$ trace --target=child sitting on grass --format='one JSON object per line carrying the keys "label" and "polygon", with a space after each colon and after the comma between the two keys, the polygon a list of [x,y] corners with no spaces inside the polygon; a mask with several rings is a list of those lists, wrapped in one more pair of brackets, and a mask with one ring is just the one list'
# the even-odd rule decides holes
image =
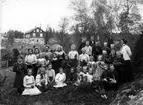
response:
{"label": "child sitting on grass", "polygon": [[37,76],[36,77],[36,85],[38,88],[38,90],[39,88],[41,92],[42,91],[43,92],[47,90],[47,86],[48,82],[47,80],[48,80],[47,76],[45,72],[45,68],[44,67],[40,67],[42,68],[39,68],[39,72]]}
{"label": "child sitting on grass", "polygon": [[67,82],[68,84],[72,84],[75,83],[76,79],[77,79],[77,75],[74,68],[72,67],[70,70],[70,71],[67,77]]}
{"label": "child sitting on grass", "polygon": [[49,64],[47,70],[46,69],[46,73],[48,80],[48,85],[50,88],[54,86],[53,85],[55,80],[55,71],[56,70],[52,69],[52,64]]}
{"label": "child sitting on grass", "polygon": [[87,75],[86,73],[87,78],[87,82],[92,83],[93,81],[93,74],[92,70],[93,72],[92,68],[89,68]]}
{"label": "child sitting on grass", "polygon": [[93,71],[95,64],[94,57],[92,56],[90,56],[90,59],[88,63],[88,68],[91,68]]}
{"label": "child sitting on grass", "polygon": [[101,80],[102,80],[103,89],[108,90],[117,90],[118,82],[118,75],[116,71],[113,69],[115,69],[113,64],[110,64],[110,65],[109,69],[104,72],[103,72]]}
{"label": "child sitting on grass", "polygon": [[[77,80],[74,84],[75,86],[79,86],[83,80],[86,74],[85,74],[87,70],[87,66],[83,66],[82,69],[84,68],[84,70],[81,70],[81,68],[77,67]],[[84,72],[83,73],[83,71],[84,71]]]}
{"label": "child sitting on grass", "polygon": [[22,94],[23,95],[37,95],[41,94],[41,92],[35,85],[34,75],[33,77],[32,74],[32,69],[28,69],[28,75],[25,76],[23,82],[24,80],[24,84],[23,84],[25,89],[24,90]]}
{"label": "child sitting on grass", "polygon": [[90,92],[90,89],[92,81],[92,73],[90,70],[89,72],[87,66],[83,66],[83,72],[81,72],[79,78],[80,80],[78,85],[76,86],[78,86],[76,90],[82,92]]}
{"label": "child sitting on grass", "polygon": [[66,79],[66,76],[64,72],[63,73],[63,68],[59,68],[59,72],[56,76],[55,79],[55,83],[54,87],[57,88],[59,88],[67,86],[67,85],[68,84],[64,83]]}
{"label": "child sitting on grass", "polygon": [[113,70],[115,69],[113,64],[110,64],[109,70],[107,65],[107,68],[105,65],[105,70],[102,75],[101,78],[101,83],[102,87],[103,91],[102,89],[103,95],[102,93],[101,97],[106,98],[108,97],[105,95],[105,91],[112,90],[117,90],[117,88],[118,84],[117,86],[118,81],[117,83],[118,79],[118,75],[116,71]]}

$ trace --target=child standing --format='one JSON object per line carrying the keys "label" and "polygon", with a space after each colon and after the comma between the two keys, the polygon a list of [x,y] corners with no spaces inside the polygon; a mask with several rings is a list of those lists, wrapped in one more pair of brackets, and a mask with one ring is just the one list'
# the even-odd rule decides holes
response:
{"label": "child standing", "polygon": [[104,56],[100,55],[98,56],[98,60],[95,64],[95,68],[93,72],[94,79],[95,81],[99,81],[102,74],[104,70],[103,71],[103,67],[105,64],[102,59],[104,58],[102,57]]}
{"label": "child standing", "polygon": [[23,81],[25,82],[23,84],[25,89],[24,90],[22,94],[23,95],[37,95],[41,94],[41,92],[35,85],[34,75],[33,77],[32,74],[32,69],[28,69],[28,75],[25,76]]}
{"label": "child standing", "polygon": [[19,56],[18,59],[17,63],[15,65],[14,63],[13,72],[16,72],[15,82],[14,83],[14,87],[17,88],[17,92],[21,94],[22,94],[23,88],[24,88],[23,85],[23,79],[27,72],[26,67],[26,66],[23,61],[23,57],[21,56]]}
{"label": "child standing", "polygon": [[88,68],[92,68],[90,69],[94,70],[95,63],[94,58],[93,56],[90,56],[90,59],[88,63]]}
{"label": "child standing", "polygon": [[77,51],[75,49],[76,47],[73,43],[71,46],[71,50],[68,54],[68,56],[71,62],[72,66],[72,67],[76,68],[78,64],[78,60],[79,56],[78,58],[79,55]]}
{"label": "child standing", "polygon": [[53,57],[52,57],[51,61],[53,68],[54,69],[56,74],[58,73],[59,66],[58,61],[57,54],[55,53],[53,53]]}

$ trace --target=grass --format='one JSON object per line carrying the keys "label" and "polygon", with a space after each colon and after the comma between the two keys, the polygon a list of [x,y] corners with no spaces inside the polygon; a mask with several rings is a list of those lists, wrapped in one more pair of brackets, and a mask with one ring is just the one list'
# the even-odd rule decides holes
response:
{"label": "grass", "polygon": [[11,68],[7,68],[9,69],[4,69],[0,71],[0,73],[6,73],[7,78],[5,82],[5,83],[1,89],[2,89],[0,104],[1,105],[107,105],[115,98],[113,97],[117,94],[114,92],[109,92],[107,93],[108,99],[104,100],[106,99],[101,98],[99,93],[93,91],[88,93],[83,91],[84,92],[75,91],[75,87],[71,86],[66,87],[62,89],[55,90],[48,90],[47,92],[40,94],[42,95],[36,96],[23,96],[19,95],[16,93],[16,89],[13,88],[13,85],[15,74],[13,73]]}

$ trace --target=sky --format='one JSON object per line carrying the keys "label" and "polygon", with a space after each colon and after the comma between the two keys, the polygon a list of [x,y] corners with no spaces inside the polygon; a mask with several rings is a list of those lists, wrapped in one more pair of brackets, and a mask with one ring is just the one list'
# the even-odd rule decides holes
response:
{"label": "sky", "polygon": [[66,17],[71,15],[70,13],[70,9],[67,8],[69,8],[70,0],[7,0],[7,1],[2,3],[1,5],[0,12],[1,31],[4,32],[5,32],[11,29],[16,30],[22,31],[25,32],[35,27],[36,26],[40,26],[40,23],[43,29],[46,30],[47,26],[49,26],[55,29],[57,29],[59,24],[59,20],[60,22],[61,18]]}
{"label": "sky", "polygon": [[[6,2],[4,2],[1,4],[0,5],[0,30],[1,32],[5,32],[11,29],[14,30],[18,30],[24,32],[25,32],[35,27],[36,26],[40,26],[40,23],[43,30],[46,30],[47,26],[49,26],[55,29],[58,29],[59,23],[62,17],[69,17],[72,15],[73,15],[71,10],[69,9],[70,1],[72,0],[6,0]],[[142,15],[143,18],[143,5],[141,5],[140,7],[139,5],[141,15]]]}

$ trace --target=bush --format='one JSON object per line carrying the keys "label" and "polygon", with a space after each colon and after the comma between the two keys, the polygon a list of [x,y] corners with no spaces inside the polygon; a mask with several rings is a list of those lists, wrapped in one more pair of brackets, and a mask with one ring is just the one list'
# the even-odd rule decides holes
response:
{"label": "bush", "polygon": [[1,52],[2,59],[0,60],[5,61],[13,60],[12,59],[12,52],[11,51],[6,49],[2,49]]}
{"label": "bush", "polygon": [[11,50],[6,49],[2,49],[1,52],[1,58],[2,56],[1,60],[4,61],[8,61],[8,66],[12,66],[13,64],[13,54]]}

